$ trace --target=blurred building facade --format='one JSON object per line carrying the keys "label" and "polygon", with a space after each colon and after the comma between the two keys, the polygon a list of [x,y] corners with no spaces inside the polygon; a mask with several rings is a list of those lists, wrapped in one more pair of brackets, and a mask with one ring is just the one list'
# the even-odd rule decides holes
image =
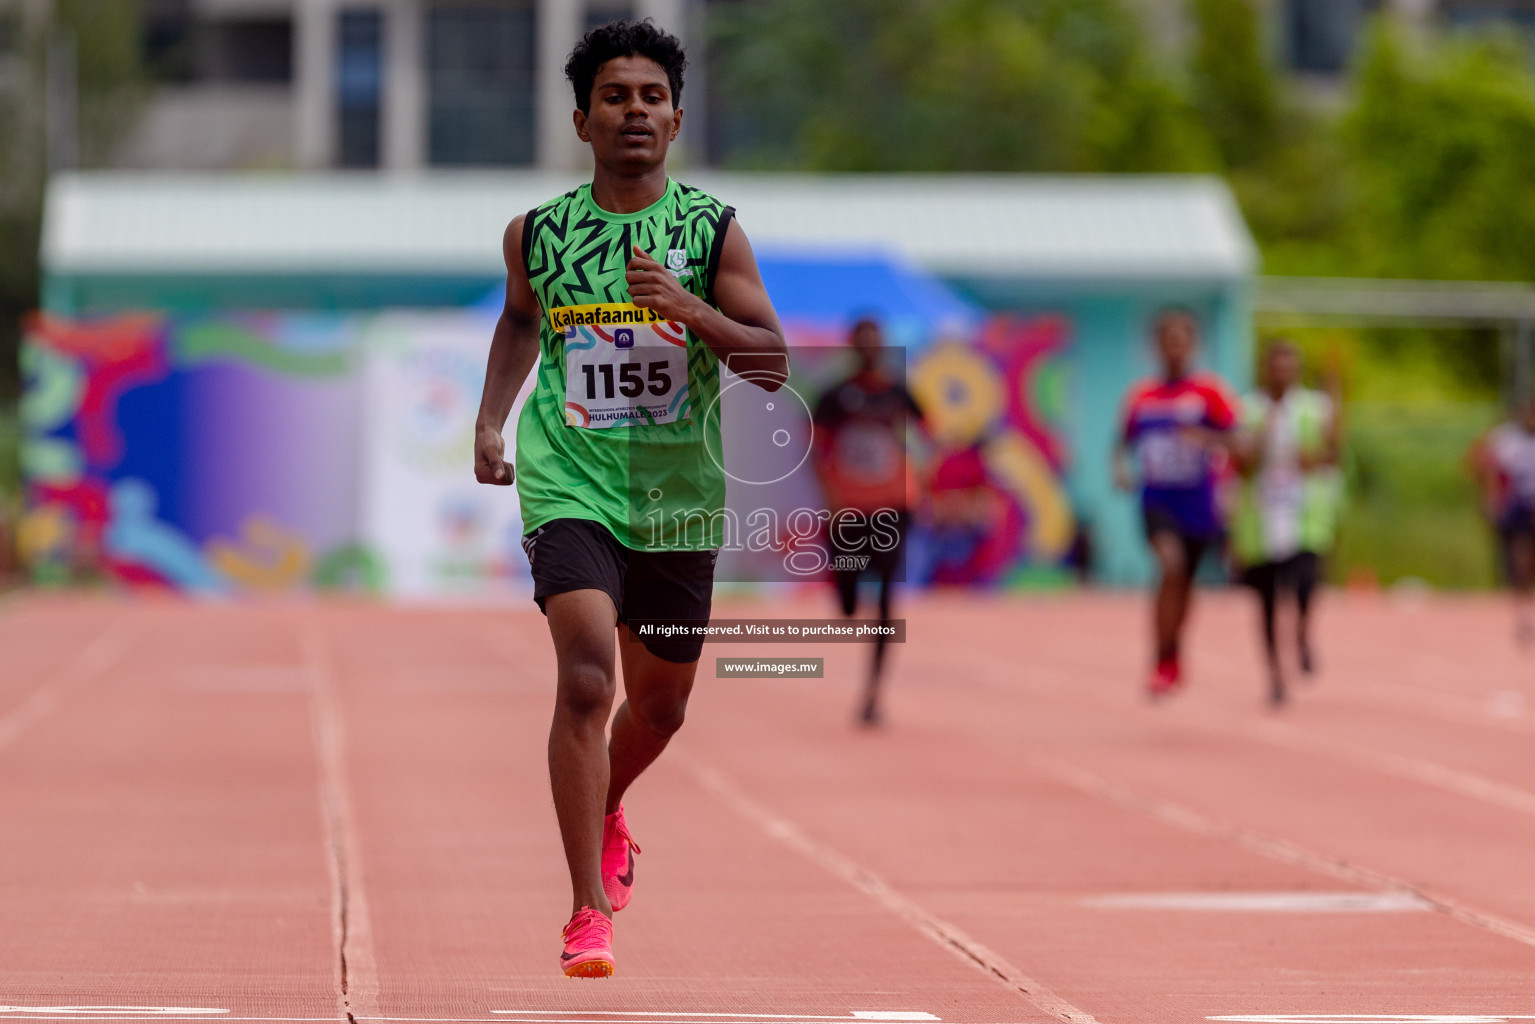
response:
{"label": "blurred building facade", "polygon": [[649,17],[685,38],[692,34],[693,0],[145,0],[145,59],[161,84],[118,164],[143,169],[375,169],[410,172],[435,167],[577,167],[583,158],[569,129],[571,100],[562,70],[565,57],[584,30],[617,18]]}
{"label": "blurred building facade", "polygon": [[[144,58],[157,84],[141,119],[112,163],[127,168],[155,170],[370,169],[408,172],[439,167],[529,167],[561,171],[580,167],[585,157],[569,129],[570,99],[562,70],[565,57],[582,31],[616,18],[648,17],[684,38],[695,51],[703,44],[705,14],[711,4],[740,0],[143,0]],[[1535,0],[1259,0],[1266,8],[1273,48],[1286,67],[1301,75],[1334,79],[1347,69],[1368,17],[1387,9],[1412,20],[1460,26],[1502,22],[1535,29]],[[691,65],[683,153],[695,163],[709,163],[706,61],[696,51]],[[1153,34],[1175,49],[1190,38],[1186,0],[1133,0]],[[47,0],[17,0],[22,8],[45,9]]]}
{"label": "blurred building facade", "polygon": [[[1460,27],[1503,24],[1535,31],[1535,0],[1259,0],[1267,15],[1274,50],[1285,67],[1298,74],[1326,78],[1345,73],[1369,18],[1385,11],[1416,23]],[[1190,37],[1187,0],[1135,0],[1151,30],[1169,46],[1183,46]]]}
{"label": "blurred building facade", "polygon": [[1330,75],[1345,72],[1359,40],[1367,17],[1387,10],[1416,23],[1435,23],[1452,28],[1502,24],[1535,31],[1535,0],[1283,0],[1278,9],[1280,45],[1288,66],[1297,72]]}

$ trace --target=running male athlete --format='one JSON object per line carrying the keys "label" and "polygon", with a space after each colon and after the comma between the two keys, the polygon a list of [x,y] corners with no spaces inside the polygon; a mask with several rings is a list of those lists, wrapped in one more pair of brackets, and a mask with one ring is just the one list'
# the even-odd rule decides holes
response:
{"label": "running male athlete", "polygon": [[1535,623],[1532,619],[1531,607],[1535,602],[1535,401],[1528,401],[1517,415],[1496,426],[1479,440],[1472,451],[1472,466],[1482,487],[1484,512],[1498,534],[1502,545],[1504,569],[1516,602],[1516,636],[1521,645],[1535,644]]}
{"label": "running male athlete", "polygon": [[[564,930],[561,968],[568,976],[601,977],[614,973],[611,918],[631,897],[636,851],[620,802],[628,786],[656,759],[682,724],[702,641],[635,634],[629,620],[703,620],[709,617],[725,475],[707,452],[706,431],[718,432],[718,417],[705,417],[720,391],[719,362],[771,391],[788,379],[783,333],[745,236],[727,205],[667,176],[666,154],[681,125],[684,52],[678,40],[647,21],[610,23],[585,35],[565,66],[575,94],[574,128],[595,157],[593,181],[512,220],[503,237],[508,296],[493,335],[476,438],[476,477],[481,483],[518,486],[536,602],[546,615],[557,658],[557,691],[548,751],[553,797],[573,889],[572,916]],[[514,468],[504,460],[503,426],[526,375],[536,367],[536,384],[518,419]],[[627,697],[604,734],[616,689],[615,638]]]}
{"label": "running male athlete", "polygon": [[1161,379],[1139,383],[1127,394],[1120,440],[1113,455],[1116,485],[1129,492],[1136,485],[1131,466],[1132,453],[1138,464],[1144,526],[1160,571],[1154,604],[1156,662],[1147,684],[1151,697],[1162,697],[1182,683],[1180,641],[1190,607],[1194,576],[1205,551],[1223,535],[1223,525],[1217,506],[1217,481],[1235,419],[1235,404],[1219,377],[1193,372],[1198,339],[1198,321],[1191,311],[1176,308],[1162,311],[1154,320],[1153,331],[1161,367]]}
{"label": "running male athlete", "polygon": [[[857,371],[828,390],[820,399],[813,414],[815,464],[831,517],[826,526],[833,559],[832,572],[844,616],[852,617],[857,609],[859,579],[868,572],[878,581],[877,603],[880,625],[890,624],[892,584],[901,566],[901,549],[909,522],[908,503],[907,424],[920,419],[920,410],[897,372],[893,374],[884,357],[883,335],[878,321],[863,317],[853,327],[848,340],[857,360]],[[872,727],[880,724],[880,691],[888,642],[883,636],[876,638],[858,716],[860,723]]]}
{"label": "running male athlete", "polygon": [[1243,398],[1234,456],[1243,479],[1232,527],[1232,548],[1243,569],[1243,579],[1259,596],[1271,702],[1278,707],[1288,696],[1276,638],[1276,612],[1280,596],[1292,593],[1296,607],[1296,643],[1301,674],[1310,676],[1315,665],[1310,630],[1312,598],[1319,581],[1321,560],[1333,539],[1340,488],[1338,473],[1339,433],[1335,404],[1328,394],[1300,385],[1301,356],[1289,342],[1276,341],[1265,350],[1263,387]]}

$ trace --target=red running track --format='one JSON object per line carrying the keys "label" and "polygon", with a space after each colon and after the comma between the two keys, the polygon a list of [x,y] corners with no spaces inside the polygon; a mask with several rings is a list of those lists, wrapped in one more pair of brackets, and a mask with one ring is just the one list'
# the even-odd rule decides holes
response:
{"label": "red running track", "polygon": [[[1331,1020],[1366,1014],[1453,1024],[1535,1017],[1535,660],[1513,647],[1511,614],[1493,599],[1388,601],[1330,595],[1320,617],[1321,675],[1280,715],[1266,710],[1254,647],[1254,612],[1240,594],[1206,594],[1196,615],[1189,692],[1154,708],[1139,697],[1145,612],[1131,594],[1022,599],[926,598],[906,605],[910,641],[895,654],[886,729],[858,732],[850,721],[863,648],[710,646],[683,735],[627,800],[640,845],[635,903],[617,918],[617,978],[568,981],[555,968],[569,897],[543,765],[554,667],[541,617],[530,609],[392,609],[351,604],[211,605],[24,596],[0,606],[0,1020],[505,1021],[515,1024],[747,1024],[936,1019],[958,1023]],[[729,654],[826,656],[826,680],[717,680],[712,658]],[[830,600],[718,609],[722,615],[824,616]]]}

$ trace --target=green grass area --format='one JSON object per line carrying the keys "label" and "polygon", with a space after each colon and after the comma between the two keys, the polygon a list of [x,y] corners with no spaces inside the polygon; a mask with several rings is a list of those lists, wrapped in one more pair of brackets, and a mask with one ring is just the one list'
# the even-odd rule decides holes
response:
{"label": "green grass area", "polygon": [[1411,402],[1360,401],[1347,406],[1347,453],[1348,501],[1333,562],[1333,575],[1340,580],[1363,576],[1387,585],[1407,577],[1417,577],[1437,587],[1462,589],[1494,586],[1497,580],[1495,541],[1480,513],[1479,495],[1464,461],[1468,448],[1499,416],[1498,405],[1488,402],[1415,401]]}
{"label": "green grass area", "polygon": [[12,569],[17,564],[14,549],[15,521],[19,513],[21,483],[19,461],[20,428],[17,407],[14,400],[0,398],[0,593],[6,592],[20,580]]}
{"label": "green grass area", "polygon": [[19,447],[20,430],[17,407],[14,402],[0,400],[0,502],[18,493],[20,488]]}

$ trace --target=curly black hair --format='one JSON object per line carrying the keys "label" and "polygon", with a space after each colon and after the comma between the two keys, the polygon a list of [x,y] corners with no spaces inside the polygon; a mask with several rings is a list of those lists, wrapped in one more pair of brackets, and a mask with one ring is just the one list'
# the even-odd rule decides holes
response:
{"label": "curly black hair", "polygon": [[680,105],[684,73],[687,63],[684,47],[678,38],[657,27],[649,18],[642,21],[619,20],[597,27],[586,34],[573,50],[565,66],[565,75],[574,88],[576,105],[584,113],[590,113],[591,95],[598,70],[611,59],[630,56],[640,56],[652,60],[662,68],[668,76],[674,109]]}

